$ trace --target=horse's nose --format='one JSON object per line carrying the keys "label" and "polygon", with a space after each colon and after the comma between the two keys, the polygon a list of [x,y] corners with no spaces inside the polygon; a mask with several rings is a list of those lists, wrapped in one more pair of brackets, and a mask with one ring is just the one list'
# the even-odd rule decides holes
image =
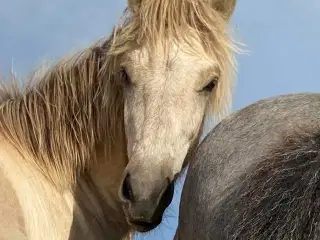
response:
{"label": "horse's nose", "polygon": [[151,229],[161,222],[162,216],[164,211],[169,205],[173,197],[174,187],[174,183],[172,182],[172,178],[167,177],[160,171],[153,173],[137,170],[127,169],[127,171],[124,175],[119,191],[119,196],[125,207],[127,214],[129,223],[139,229]]}
{"label": "horse's nose", "polygon": [[161,179],[153,179],[153,182],[151,179],[147,179],[143,176],[137,176],[127,173],[124,178],[120,187],[120,197],[123,202],[132,203],[149,200],[153,202],[158,202],[162,195],[165,191],[168,186],[169,186],[170,182],[169,178]]}
{"label": "horse's nose", "polygon": [[128,168],[124,174],[123,179],[120,185],[119,194],[120,199],[125,203],[138,203],[142,201],[149,201],[154,203],[154,204],[158,203],[160,199],[172,180],[173,179],[166,174],[163,173],[166,171],[159,171],[152,173],[143,169],[132,169]]}
{"label": "horse's nose", "polygon": [[122,201],[127,202],[134,202],[134,197],[131,184],[130,176],[129,172],[125,177],[122,183],[120,194]]}
{"label": "horse's nose", "polygon": [[161,223],[164,210],[169,206],[172,200],[174,191],[174,184],[170,177],[165,177],[159,172],[152,174],[144,174],[140,171],[128,171],[124,175],[119,191],[119,196],[125,207],[127,214],[129,224],[137,230],[140,231],[149,231]]}

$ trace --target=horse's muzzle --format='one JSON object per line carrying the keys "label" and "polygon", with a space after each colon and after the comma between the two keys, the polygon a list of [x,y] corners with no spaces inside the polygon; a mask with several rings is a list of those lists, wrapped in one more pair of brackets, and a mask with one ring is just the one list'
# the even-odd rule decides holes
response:
{"label": "horse's muzzle", "polygon": [[120,188],[120,196],[124,206],[124,210],[127,217],[128,223],[136,230],[140,232],[144,232],[152,230],[156,227],[161,223],[163,214],[165,210],[170,204],[172,200],[174,192],[174,182],[166,178],[161,187],[155,185],[150,194],[147,194],[148,198],[144,197],[142,199],[139,195],[140,191],[143,191],[142,185],[135,185],[133,187],[129,174],[124,179]]}

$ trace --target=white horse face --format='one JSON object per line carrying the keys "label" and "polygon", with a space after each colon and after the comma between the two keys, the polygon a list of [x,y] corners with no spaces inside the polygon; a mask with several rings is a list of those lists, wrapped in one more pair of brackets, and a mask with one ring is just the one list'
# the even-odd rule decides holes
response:
{"label": "white horse face", "polygon": [[[163,212],[172,200],[173,190],[172,184],[176,174],[180,173],[188,153],[197,142],[209,104],[214,100],[217,89],[221,89],[223,70],[221,66],[221,57],[216,54],[207,54],[207,50],[203,41],[195,31],[190,31],[185,37],[189,38],[187,42],[178,38],[164,38],[150,51],[150,45],[143,45],[124,54],[122,60],[121,69],[124,98],[124,118],[129,162],[125,170],[119,192],[129,224],[140,231],[147,231],[157,226],[161,221]],[[129,5],[138,12],[143,1],[132,0]],[[222,0],[211,2],[215,8],[220,10]],[[218,16],[216,21],[224,21]],[[211,19],[213,24],[216,19]],[[222,23],[221,28],[226,27]]]}
{"label": "white horse face", "polygon": [[[126,56],[127,60],[123,70],[124,77],[126,82],[124,87],[125,109],[125,124],[129,162],[126,168],[124,184],[121,194],[123,200],[129,202],[129,215],[133,218],[132,221],[140,221],[141,215],[148,219],[152,216],[157,206],[159,198],[168,187],[176,174],[180,172],[186,155],[199,136],[209,99],[215,88],[219,83],[220,71],[216,62],[209,59],[203,58],[196,54],[185,44],[172,44],[168,55],[160,52],[152,54],[144,48],[135,50]],[[199,48],[199,52],[204,50]]]}

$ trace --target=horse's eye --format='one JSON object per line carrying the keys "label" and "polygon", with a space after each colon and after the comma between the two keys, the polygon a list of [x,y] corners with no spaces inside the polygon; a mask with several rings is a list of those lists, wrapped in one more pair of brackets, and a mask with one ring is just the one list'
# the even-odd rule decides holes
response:
{"label": "horse's eye", "polygon": [[130,86],[132,83],[130,78],[125,68],[121,68],[120,73],[120,77],[122,81],[122,84],[125,86]]}
{"label": "horse's eye", "polygon": [[218,82],[218,77],[215,77],[201,90],[207,92],[212,92],[213,88],[214,89]]}

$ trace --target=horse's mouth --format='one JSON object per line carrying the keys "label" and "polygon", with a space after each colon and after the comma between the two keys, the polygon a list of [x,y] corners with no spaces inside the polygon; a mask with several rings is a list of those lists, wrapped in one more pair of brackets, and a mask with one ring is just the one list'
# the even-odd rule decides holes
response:
{"label": "horse's mouth", "polygon": [[129,223],[133,229],[134,229],[139,232],[147,232],[152,230],[158,226],[161,222],[161,218],[160,220],[156,222],[152,222],[136,221],[129,221]]}

